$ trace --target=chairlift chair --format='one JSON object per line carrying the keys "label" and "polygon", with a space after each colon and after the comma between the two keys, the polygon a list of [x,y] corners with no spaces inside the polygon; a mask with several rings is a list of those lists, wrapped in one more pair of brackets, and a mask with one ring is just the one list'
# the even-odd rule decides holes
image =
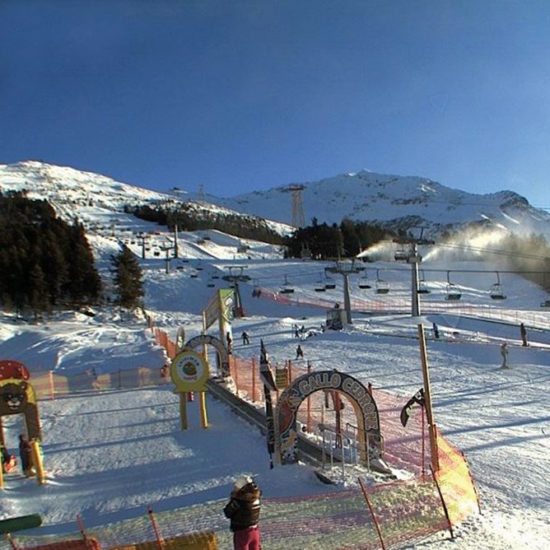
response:
{"label": "chairlift chair", "polygon": [[500,273],[496,272],[497,278],[497,282],[492,285],[489,292],[491,299],[497,300],[501,300],[506,298],[506,297],[503,292],[502,287],[500,283],[500,279],[499,274]]}
{"label": "chairlift chair", "polygon": [[333,279],[325,273],[325,281],[324,288],[327,290],[331,290],[336,288],[336,285]]}
{"label": "chairlift chair", "polygon": [[288,280],[287,276],[285,274],[285,281],[282,288],[281,288],[279,292],[282,294],[287,294],[294,293],[294,289]]}
{"label": "chairlift chair", "polygon": [[424,277],[424,273],[422,271],[421,276],[421,278],[418,285],[418,291],[417,289],[418,294],[428,294],[431,292],[427,285]]}
{"label": "chairlift chair", "polygon": [[358,283],[358,287],[361,289],[370,289],[371,287],[372,286],[368,283],[366,271],[365,274],[360,276]]}
{"label": "chairlift chair", "polygon": [[403,247],[399,249],[394,253],[394,259],[397,261],[405,261],[408,259],[409,255],[407,251]]}
{"label": "chairlift chair", "polygon": [[314,288],[315,292],[324,292],[326,291],[326,287],[323,280],[322,273],[321,274],[320,278],[318,282],[315,286]]}
{"label": "chairlift chair", "polygon": [[385,281],[379,278],[379,271],[377,268],[376,289],[376,293],[379,294],[388,294],[390,290],[388,282]]}
{"label": "chairlift chair", "polygon": [[461,299],[462,295],[459,288],[454,284],[450,282],[450,273],[451,272],[447,271],[447,288],[446,286],[447,295],[445,299],[448,301],[457,301]]}

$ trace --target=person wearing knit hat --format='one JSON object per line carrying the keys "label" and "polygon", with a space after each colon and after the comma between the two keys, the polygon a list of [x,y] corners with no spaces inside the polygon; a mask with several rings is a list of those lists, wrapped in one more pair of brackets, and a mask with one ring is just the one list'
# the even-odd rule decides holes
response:
{"label": "person wearing knit hat", "polygon": [[234,550],[260,550],[261,546],[260,539],[260,533],[258,524],[260,515],[261,501],[261,492],[253,478],[249,476],[241,476],[235,480],[229,501],[226,505],[223,510],[225,516],[230,519],[230,528],[233,533]]}

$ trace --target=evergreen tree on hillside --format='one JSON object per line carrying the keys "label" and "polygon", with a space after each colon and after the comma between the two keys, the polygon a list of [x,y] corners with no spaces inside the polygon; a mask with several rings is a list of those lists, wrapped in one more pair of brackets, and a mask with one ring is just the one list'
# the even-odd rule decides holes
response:
{"label": "evergreen tree on hillside", "polygon": [[97,303],[101,294],[101,280],[94,266],[94,260],[83,230],[82,226],[76,223],[71,226],[57,217],[54,210],[47,201],[29,200],[24,193],[9,192],[5,195],[0,194],[0,304],[7,309],[14,309],[21,313],[30,310],[37,316],[40,312],[49,311],[54,308]]}
{"label": "evergreen tree on hillside", "polygon": [[116,303],[121,306],[128,309],[133,309],[141,305],[141,299],[144,293],[143,288],[142,271],[136,258],[127,246],[123,245],[119,254],[111,256],[111,261],[114,274],[114,279],[117,291]]}

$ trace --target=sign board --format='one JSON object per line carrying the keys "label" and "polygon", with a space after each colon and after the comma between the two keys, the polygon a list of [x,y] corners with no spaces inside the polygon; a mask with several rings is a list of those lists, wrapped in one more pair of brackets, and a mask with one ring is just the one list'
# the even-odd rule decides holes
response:
{"label": "sign board", "polygon": [[175,356],[171,363],[170,370],[171,378],[176,387],[176,392],[192,392],[197,391],[201,392],[206,391],[206,383],[209,377],[209,371],[208,364],[201,355],[191,349],[186,349]]}

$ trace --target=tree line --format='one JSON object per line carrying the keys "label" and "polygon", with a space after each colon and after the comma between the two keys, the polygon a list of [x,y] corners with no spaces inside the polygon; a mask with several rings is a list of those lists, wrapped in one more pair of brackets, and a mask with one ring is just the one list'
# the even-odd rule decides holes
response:
{"label": "tree line", "polygon": [[0,193],[0,302],[4,308],[22,313],[29,310],[36,315],[40,312],[50,311],[55,308],[97,303],[101,295],[102,283],[94,264],[93,254],[86,239],[83,226],[75,221],[71,225],[57,217],[52,207],[44,200],[29,200],[23,193],[9,192],[4,195]]}
{"label": "tree line", "polygon": [[173,231],[176,225],[180,231],[193,231],[207,229],[214,229],[241,238],[255,240],[277,245],[282,244],[283,238],[278,232],[271,228],[265,220],[258,217],[202,208],[196,204],[182,204],[175,207],[160,206],[152,207],[148,205],[126,206],[125,211],[147,221],[151,221],[167,227]]}
{"label": "tree line", "polygon": [[[87,240],[83,226],[75,220],[71,224],[57,217],[54,210],[46,200],[29,200],[23,192],[0,193],[0,305],[5,309],[23,315],[29,312],[36,317],[56,310],[86,306],[97,305],[103,302],[103,286],[101,278],[95,266],[93,253]],[[127,247],[123,246],[120,252],[110,257],[115,290],[112,302],[123,307],[131,309],[140,305],[143,294],[142,272],[137,259]]]}
{"label": "tree line", "polygon": [[317,219],[313,218],[310,226],[295,230],[293,234],[283,240],[289,257],[303,257],[305,253],[315,259],[324,260],[330,259],[355,257],[361,251],[383,240],[394,238],[396,234],[388,229],[372,223],[355,221],[346,218],[339,224],[334,223],[330,226],[326,223],[319,224]]}

